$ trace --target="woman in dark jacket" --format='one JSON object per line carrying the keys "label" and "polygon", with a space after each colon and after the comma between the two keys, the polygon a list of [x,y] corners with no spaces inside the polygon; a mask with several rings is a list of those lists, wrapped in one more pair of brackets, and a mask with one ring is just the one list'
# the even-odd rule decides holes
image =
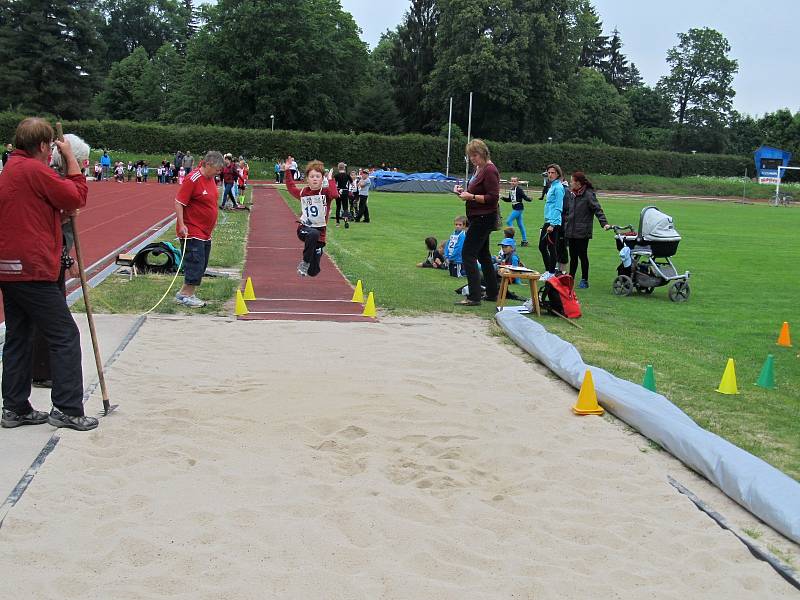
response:
{"label": "woman in dark jacket", "polygon": [[568,215],[564,229],[570,256],[570,274],[574,279],[579,259],[581,266],[581,278],[578,288],[588,288],[589,267],[588,250],[589,241],[592,237],[593,220],[596,216],[603,229],[609,229],[610,226],[598,201],[592,184],[582,171],[575,171],[571,177],[570,194],[565,195],[565,208],[564,212]]}
{"label": "woman in dark jacket", "polygon": [[[481,139],[473,139],[465,148],[470,161],[475,168],[475,173],[465,190],[461,185],[454,186],[454,191],[465,203],[466,213],[469,223],[462,250],[463,265],[468,279],[469,297],[455,304],[466,306],[477,306],[481,304],[481,270],[485,274],[486,300],[496,302],[498,291],[489,243],[490,234],[497,228],[500,181],[499,171],[491,160],[488,146]],[[478,262],[482,267],[478,270]]]}

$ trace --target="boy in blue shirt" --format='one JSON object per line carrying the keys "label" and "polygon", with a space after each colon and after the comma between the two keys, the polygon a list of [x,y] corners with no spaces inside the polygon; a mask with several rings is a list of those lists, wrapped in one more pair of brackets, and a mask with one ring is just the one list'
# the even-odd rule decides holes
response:
{"label": "boy in blue shirt", "polygon": [[467,218],[464,216],[459,216],[454,221],[454,230],[449,239],[445,247],[444,255],[447,263],[450,276],[455,277],[463,277],[466,275],[463,269],[462,251],[465,237],[465,230],[467,226]]}

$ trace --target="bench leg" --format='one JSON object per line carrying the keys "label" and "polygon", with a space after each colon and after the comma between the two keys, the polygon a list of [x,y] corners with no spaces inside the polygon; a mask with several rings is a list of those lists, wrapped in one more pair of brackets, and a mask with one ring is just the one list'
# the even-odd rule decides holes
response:
{"label": "bench leg", "polygon": [[536,280],[530,279],[529,281],[532,301],[537,317],[541,316],[540,312],[540,308],[538,294],[538,288]]}
{"label": "bench leg", "polygon": [[503,308],[505,303],[509,281],[509,279],[505,277],[501,277],[501,281],[500,290],[498,295],[497,306],[499,308]]}

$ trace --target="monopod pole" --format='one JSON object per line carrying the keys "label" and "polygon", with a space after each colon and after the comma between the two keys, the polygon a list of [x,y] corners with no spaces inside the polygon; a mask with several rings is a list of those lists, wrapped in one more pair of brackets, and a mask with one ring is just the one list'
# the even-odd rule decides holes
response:
{"label": "monopod pole", "polygon": [[[73,231],[73,236],[80,280],[90,333],[101,392],[102,393],[103,409],[104,415],[107,415],[118,406],[117,405],[111,406],[109,399],[104,377],[102,363],[91,306],[89,294],[89,288],[84,267],[80,239],[75,216],[71,216],[70,220]],[[56,130],[59,141],[64,141],[62,126],[60,122],[56,122]]]}

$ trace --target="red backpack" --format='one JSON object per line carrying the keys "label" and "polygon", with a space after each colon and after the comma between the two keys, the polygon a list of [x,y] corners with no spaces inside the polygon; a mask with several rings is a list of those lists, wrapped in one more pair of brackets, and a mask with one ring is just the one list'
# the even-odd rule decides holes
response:
{"label": "red backpack", "polygon": [[559,313],[568,318],[579,318],[581,314],[580,304],[576,296],[573,288],[574,284],[574,280],[572,276],[568,274],[563,274],[559,275],[555,275],[545,281],[545,285],[540,290],[540,306],[552,313]]}

